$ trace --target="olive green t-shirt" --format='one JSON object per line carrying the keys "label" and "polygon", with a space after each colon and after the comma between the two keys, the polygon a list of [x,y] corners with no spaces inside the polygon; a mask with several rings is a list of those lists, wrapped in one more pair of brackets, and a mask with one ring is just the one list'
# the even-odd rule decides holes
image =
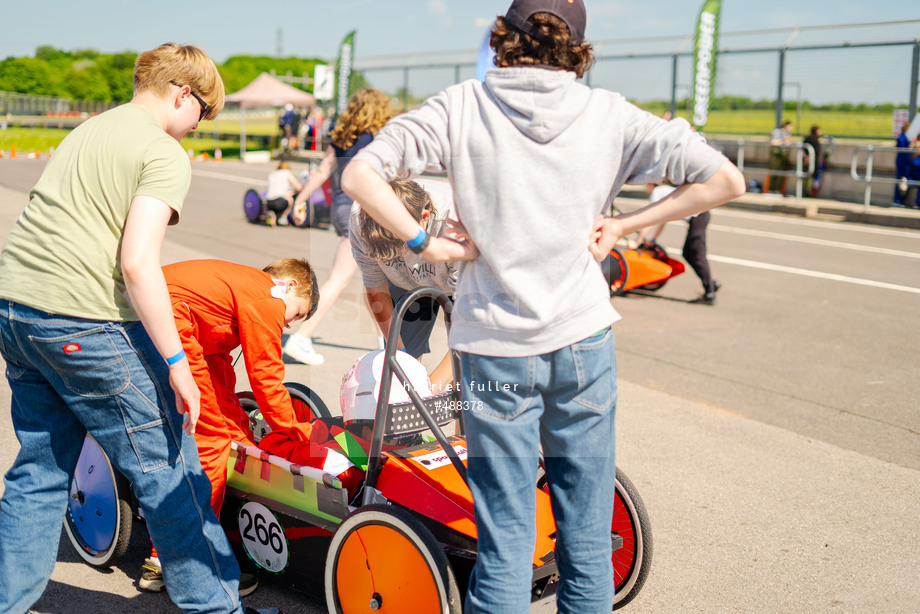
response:
{"label": "olive green t-shirt", "polygon": [[0,256],[0,297],[51,313],[109,321],[130,321],[139,319],[127,294],[120,266],[120,251],[125,222],[133,197],[143,195],[161,200],[174,210],[171,223],[176,223],[190,184],[191,172],[188,158],[177,141],[166,133],[144,107],[134,104],[125,104],[84,122],[62,141],[30,194],[30,201],[7,238]]}

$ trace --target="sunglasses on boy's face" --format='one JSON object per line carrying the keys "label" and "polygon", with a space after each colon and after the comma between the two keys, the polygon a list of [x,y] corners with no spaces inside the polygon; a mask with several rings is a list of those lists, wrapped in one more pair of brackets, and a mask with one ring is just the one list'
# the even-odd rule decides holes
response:
{"label": "sunglasses on boy's face", "polygon": [[[198,101],[201,110],[199,118],[199,122],[203,120],[206,115],[211,111],[212,107],[206,103],[203,99],[190,88],[189,93],[191,95]],[[183,86],[171,80],[171,84],[181,88]]]}

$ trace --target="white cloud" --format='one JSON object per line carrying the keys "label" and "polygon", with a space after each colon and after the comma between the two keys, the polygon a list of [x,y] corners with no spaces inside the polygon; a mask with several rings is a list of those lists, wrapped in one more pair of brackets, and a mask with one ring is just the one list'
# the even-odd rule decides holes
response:
{"label": "white cloud", "polygon": [[494,18],[477,17],[474,21],[474,26],[477,28],[485,28],[493,25],[494,21]]}
{"label": "white cloud", "polygon": [[446,15],[448,11],[448,8],[444,0],[428,0],[427,5],[427,10],[429,14],[434,15]]}

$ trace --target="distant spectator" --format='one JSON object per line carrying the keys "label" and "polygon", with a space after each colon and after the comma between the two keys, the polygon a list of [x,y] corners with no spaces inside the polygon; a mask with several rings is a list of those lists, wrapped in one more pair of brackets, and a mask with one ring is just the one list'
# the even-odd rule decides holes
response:
{"label": "distant spectator", "polygon": [[[913,157],[909,165],[909,173],[908,178],[912,181],[920,182],[920,153],[915,151],[911,153]],[[918,186],[913,207],[920,209],[920,186]],[[911,149],[920,149],[920,137],[916,137],[911,144]],[[909,186],[904,192],[904,198],[905,206],[908,199],[908,195],[911,187]]]}
{"label": "distant spectator", "polygon": [[267,178],[266,202],[269,225],[278,225],[283,226],[288,225],[287,215],[293,205],[295,194],[301,190],[302,186],[290,169],[287,161],[281,161],[277,169],[270,172]]}
{"label": "distant spectator", "polygon": [[769,176],[768,192],[778,194],[783,192],[785,176],[774,171],[785,171],[789,169],[788,154],[788,148],[792,143],[791,135],[792,125],[791,121],[785,120],[781,127],[774,129],[771,134],[770,146],[771,145],[768,168],[771,172]]}
{"label": "distant spectator", "polygon": [[323,111],[320,107],[315,106],[310,112],[305,122],[306,131],[305,136],[310,139],[311,144],[310,149],[314,151],[322,151],[322,140],[324,135],[325,119]]}
{"label": "distant spectator", "polygon": [[300,148],[298,133],[302,116],[295,110],[294,105],[289,103],[285,107],[285,111],[281,118],[281,126],[283,130],[287,149],[295,150]]}
{"label": "distant spectator", "polygon": [[896,147],[902,149],[896,155],[895,159],[896,173],[896,178],[899,182],[895,184],[894,193],[893,206],[898,207],[903,207],[909,189],[906,185],[906,181],[910,174],[911,166],[911,152],[907,150],[911,147],[911,143],[906,134],[910,124],[905,122],[901,127],[901,131],[896,140]]}
{"label": "distant spectator", "polygon": [[[820,165],[822,158],[822,148],[820,140],[822,132],[818,125],[812,125],[809,135],[804,138],[804,143],[809,144],[812,148],[814,152],[814,169],[811,176],[807,182],[805,192],[808,195],[813,195],[813,187],[819,175],[820,169]],[[806,147],[804,163],[807,167],[809,161],[807,148]]]}

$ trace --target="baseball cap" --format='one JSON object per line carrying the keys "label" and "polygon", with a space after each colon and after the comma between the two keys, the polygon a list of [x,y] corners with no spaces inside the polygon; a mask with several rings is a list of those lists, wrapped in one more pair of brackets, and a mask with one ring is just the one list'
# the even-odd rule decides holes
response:
{"label": "baseball cap", "polygon": [[571,45],[579,45],[583,43],[586,23],[586,10],[582,0],[514,0],[505,16],[505,20],[518,29],[541,41],[550,42],[545,36],[540,33],[538,28],[527,21],[534,14],[540,12],[546,12],[554,15],[564,21],[569,28]]}

